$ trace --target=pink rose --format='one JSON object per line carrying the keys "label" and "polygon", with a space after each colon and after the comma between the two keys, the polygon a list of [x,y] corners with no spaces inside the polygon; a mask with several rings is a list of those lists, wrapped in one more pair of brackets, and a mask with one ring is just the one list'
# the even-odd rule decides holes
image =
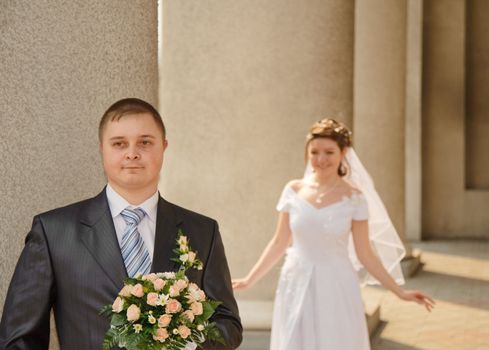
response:
{"label": "pink rose", "polygon": [[168,337],[168,332],[166,328],[158,328],[155,335],[153,335],[153,339],[160,342],[164,342]]}
{"label": "pink rose", "polygon": [[181,309],[181,305],[179,301],[175,299],[169,299],[165,308],[165,312],[170,314],[179,312]]}
{"label": "pink rose", "polygon": [[194,315],[201,315],[203,312],[203,307],[202,303],[198,302],[195,302],[191,304],[191,311],[192,311]]}
{"label": "pink rose", "polygon": [[205,294],[202,290],[198,289],[197,290],[189,288],[189,294],[186,296],[190,303],[192,303],[196,301],[201,301],[205,300]]}
{"label": "pink rose", "polygon": [[178,332],[184,340],[185,339],[191,334],[191,333],[190,329],[186,326],[184,325],[180,325],[178,328]]}
{"label": "pink rose", "polygon": [[178,287],[179,286],[175,284],[171,286],[169,290],[169,294],[171,297],[175,297],[179,295],[180,293],[180,288]]}
{"label": "pink rose", "polygon": [[164,287],[166,283],[167,282],[160,278],[157,278],[157,279],[153,281],[153,285],[156,291],[160,291]]}
{"label": "pink rose", "polygon": [[187,310],[182,314],[191,322],[193,322],[195,318],[195,317],[192,311],[191,310]]}
{"label": "pink rose", "polygon": [[204,291],[199,289],[196,293],[197,293],[197,300],[200,301],[204,301],[206,297]]}
{"label": "pink rose", "polygon": [[135,321],[139,319],[140,317],[140,308],[133,304],[127,309],[127,320],[130,321]]}
{"label": "pink rose", "polygon": [[190,293],[185,296],[187,299],[189,303],[193,303],[196,302],[195,298],[193,297],[191,293]]}
{"label": "pink rose", "polygon": [[188,254],[188,260],[191,264],[192,263],[194,262],[196,257],[196,253],[191,251]]}
{"label": "pink rose", "polygon": [[132,294],[131,293],[133,286],[131,285],[125,285],[121,290],[119,293],[120,296],[124,297],[128,297]]}
{"label": "pink rose", "polygon": [[172,318],[172,315],[165,314],[161,316],[160,316],[158,320],[158,327],[163,328],[163,327],[167,327],[170,323]]}
{"label": "pink rose", "polygon": [[191,282],[188,287],[189,291],[196,291],[200,289],[196,283]]}
{"label": "pink rose", "polygon": [[181,290],[187,287],[188,284],[186,280],[180,279],[175,282],[175,283],[180,290]]}
{"label": "pink rose", "polygon": [[114,312],[119,313],[123,310],[124,302],[122,298],[118,297],[117,297],[114,302],[112,306],[113,313]]}
{"label": "pink rose", "polygon": [[144,294],[143,286],[142,285],[138,283],[139,284],[134,285],[131,291],[131,294],[139,298],[140,298],[145,295]]}
{"label": "pink rose", "polygon": [[159,295],[157,293],[151,292],[152,293],[148,293],[147,297],[147,301],[146,301],[148,305],[152,306],[156,306],[159,299]]}

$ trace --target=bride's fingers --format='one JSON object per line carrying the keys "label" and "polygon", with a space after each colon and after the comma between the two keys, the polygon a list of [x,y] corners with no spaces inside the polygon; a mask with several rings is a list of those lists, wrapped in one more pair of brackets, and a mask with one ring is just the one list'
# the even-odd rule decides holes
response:
{"label": "bride's fingers", "polygon": [[434,301],[429,298],[426,298],[425,296],[424,303],[425,307],[430,313],[431,311],[434,307]]}
{"label": "bride's fingers", "polygon": [[432,312],[431,311],[434,307],[435,301],[429,297],[420,292],[415,292],[413,296],[414,301],[415,301],[419,304],[424,306],[428,312]]}
{"label": "bride's fingers", "polygon": [[244,283],[240,281],[232,281],[232,288],[235,289],[242,289],[246,287]]}
{"label": "bride's fingers", "polygon": [[420,295],[420,296],[423,300],[423,302],[428,304],[432,307],[437,303],[431,298],[430,297],[423,294]]}

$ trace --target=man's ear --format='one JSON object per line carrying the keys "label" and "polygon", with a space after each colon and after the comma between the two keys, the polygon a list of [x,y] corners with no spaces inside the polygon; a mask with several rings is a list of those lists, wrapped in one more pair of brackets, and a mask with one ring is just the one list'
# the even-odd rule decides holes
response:
{"label": "man's ear", "polygon": [[168,146],[168,141],[169,140],[165,139],[163,141],[163,150],[167,150],[166,149]]}

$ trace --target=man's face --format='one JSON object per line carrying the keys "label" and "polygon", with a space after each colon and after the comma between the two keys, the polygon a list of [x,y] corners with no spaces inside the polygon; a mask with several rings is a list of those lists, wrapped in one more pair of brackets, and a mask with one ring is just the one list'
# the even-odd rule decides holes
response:
{"label": "man's face", "polygon": [[152,190],[156,191],[159,179],[159,175],[163,161],[163,157],[167,144],[160,129],[149,113],[123,115],[119,120],[107,122],[103,131],[101,147],[104,169],[109,183],[116,189],[135,192]]}

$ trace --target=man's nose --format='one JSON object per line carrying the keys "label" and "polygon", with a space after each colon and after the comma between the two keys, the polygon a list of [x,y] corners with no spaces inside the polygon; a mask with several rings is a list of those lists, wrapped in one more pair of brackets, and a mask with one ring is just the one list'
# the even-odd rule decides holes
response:
{"label": "man's nose", "polygon": [[134,146],[130,146],[127,151],[126,155],[126,159],[135,160],[140,158],[140,155],[138,149]]}

